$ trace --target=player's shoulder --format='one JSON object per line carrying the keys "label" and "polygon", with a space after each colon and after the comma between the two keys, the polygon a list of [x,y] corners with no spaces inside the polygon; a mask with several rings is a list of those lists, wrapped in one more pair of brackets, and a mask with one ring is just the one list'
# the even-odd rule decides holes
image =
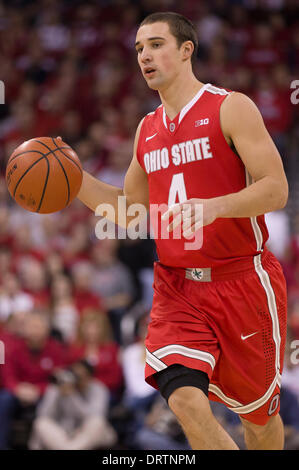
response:
{"label": "player's shoulder", "polygon": [[223,87],[216,86],[212,84],[206,84],[205,90],[208,94],[225,96],[226,98],[223,102],[223,106],[227,106],[229,107],[233,105],[236,106],[250,106],[255,105],[251,98],[247,95],[241,92],[227,88]]}
{"label": "player's shoulder", "polygon": [[144,124],[148,124],[154,122],[163,112],[162,104],[161,104],[153,111],[149,112],[145,115],[143,116],[139,122],[137,129],[137,133],[140,133],[140,131],[142,127]]}
{"label": "player's shoulder", "polygon": [[221,103],[220,116],[222,126],[222,130],[225,135],[231,136],[237,132],[246,132],[250,129],[264,126],[261,114],[258,108],[252,99],[247,95],[241,92],[235,91]]}
{"label": "player's shoulder", "polygon": [[144,132],[149,132],[153,129],[156,129],[160,124],[163,117],[163,108],[161,103],[155,110],[148,113],[142,118],[138,125],[137,130],[136,137],[139,138],[140,134]]}
{"label": "player's shoulder", "polygon": [[150,123],[154,122],[157,118],[160,118],[163,113],[163,106],[161,103],[157,108],[152,111],[147,113],[144,117],[144,122]]}
{"label": "player's shoulder", "polygon": [[234,115],[240,118],[241,115],[244,119],[249,115],[258,113],[259,112],[257,107],[253,100],[247,95],[241,92],[237,91],[232,91],[223,102],[221,108],[223,113],[230,115]]}

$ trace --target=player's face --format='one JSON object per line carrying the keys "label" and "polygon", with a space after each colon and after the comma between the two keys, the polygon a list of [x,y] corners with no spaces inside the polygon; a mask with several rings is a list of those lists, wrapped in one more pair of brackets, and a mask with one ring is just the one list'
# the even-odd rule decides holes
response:
{"label": "player's face", "polygon": [[138,62],[144,77],[149,87],[155,90],[162,90],[170,84],[180,72],[182,60],[180,48],[179,50],[176,39],[169,30],[168,24],[163,22],[158,22],[152,24],[141,26],[137,32],[135,48],[136,47]]}

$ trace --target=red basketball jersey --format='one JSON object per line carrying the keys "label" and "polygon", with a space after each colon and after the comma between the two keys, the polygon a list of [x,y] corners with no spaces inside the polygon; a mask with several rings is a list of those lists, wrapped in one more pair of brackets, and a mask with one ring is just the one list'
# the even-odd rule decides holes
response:
{"label": "red basketball jersey", "polygon": [[[220,124],[220,106],[230,92],[207,83],[171,122],[162,105],[144,118],[140,133],[137,151],[137,158],[148,177],[150,206],[168,205],[194,198],[212,198],[240,191],[251,183],[249,175],[241,159],[230,147],[225,140]],[[194,250],[186,249],[186,241],[185,237],[177,238],[170,235],[168,239],[162,236],[160,232],[155,237],[158,257],[162,264],[179,267],[214,267],[261,253],[269,236],[263,215],[249,218],[220,218],[203,228],[203,242],[201,248]]]}

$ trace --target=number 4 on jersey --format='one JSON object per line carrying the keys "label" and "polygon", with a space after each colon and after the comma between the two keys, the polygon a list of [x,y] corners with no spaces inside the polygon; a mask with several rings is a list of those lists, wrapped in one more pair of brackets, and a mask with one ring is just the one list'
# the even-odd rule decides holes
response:
{"label": "number 4 on jersey", "polygon": [[181,203],[186,201],[187,199],[186,189],[184,179],[184,174],[182,173],[177,173],[179,174],[174,174],[171,183],[169,193],[168,202],[168,206],[170,206],[176,203]]}

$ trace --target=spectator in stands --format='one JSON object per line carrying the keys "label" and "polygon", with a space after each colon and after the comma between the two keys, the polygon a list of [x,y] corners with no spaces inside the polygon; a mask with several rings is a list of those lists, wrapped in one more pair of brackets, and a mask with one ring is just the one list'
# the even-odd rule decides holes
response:
{"label": "spectator in stands", "polygon": [[271,212],[266,214],[265,218],[267,225],[269,234],[269,238],[267,242],[267,246],[273,253],[277,257],[280,262],[282,262],[286,259],[287,253],[290,243],[291,236],[290,231],[290,219],[288,215],[285,211],[281,210],[279,211]]}
{"label": "spectator in stands", "polygon": [[85,359],[73,364],[69,369],[61,370],[53,376],[53,383],[48,388],[39,404],[37,411],[37,416],[33,424],[33,431],[29,443],[29,449],[66,450],[85,450],[99,448],[110,448],[116,443],[117,435],[107,420],[109,405],[109,393],[107,389],[101,382],[93,379],[93,368]]}
{"label": "spectator in stands", "polygon": [[252,98],[262,114],[265,124],[281,155],[285,166],[287,166],[286,143],[287,141],[285,133],[290,126],[292,118],[292,104],[289,98],[289,90],[281,89],[279,85],[280,78],[278,76],[280,73],[278,66],[273,66],[271,70],[274,78],[275,76],[277,81],[276,83],[270,74],[263,73],[258,75],[255,84],[255,90],[253,91]]}
{"label": "spectator in stands", "polygon": [[88,261],[82,261],[76,263],[72,268],[71,273],[71,277],[74,288],[73,293],[75,305],[80,314],[84,314],[84,310],[91,309],[99,309],[104,308],[102,305],[102,300],[99,295],[92,291],[92,281],[94,272],[92,264]]}
{"label": "spectator in stands", "polygon": [[130,443],[136,448],[146,450],[190,450],[190,447],[177,420],[170,409],[169,409],[165,400],[158,395],[150,411],[146,417],[143,427],[136,434],[134,441]]}
{"label": "spectator in stands", "polygon": [[280,45],[274,43],[273,38],[273,31],[270,25],[265,22],[258,22],[254,27],[254,31],[252,36],[253,40],[251,44],[249,44],[245,53],[245,63],[251,68],[255,69],[256,72],[269,72],[272,66],[284,61],[285,57],[284,52],[280,47]]}
{"label": "spectator in stands", "polygon": [[51,284],[51,309],[53,313],[52,316],[52,326],[59,334],[62,340],[68,343],[74,341],[76,337],[79,321],[79,313],[73,297],[73,286],[70,278],[64,274],[60,273],[53,276]]}
{"label": "spectator in stands", "polygon": [[11,228],[11,220],[9,211],[8,207],[4,206],[3,206],[1,207],[0,208],[0,240],[1,248],[7,247],[7,249],[12,248],[14,239]]}
{"label": "spectator in stands", "polygon": [[33,230],[30,226],[30,213],[28,216],[27,221],[19,225],[14,235],[13,252],[13,260],[16,265],[20,263],[24,260],[26,261],[29,257],[39,262],[44,262],[45,257],[44,247],[38,246],[34,243],[33,234]]}
{"label": "spectator in stands", "polygon": [[285,450],[292,450],[290,449],[299,450],[299,400],[297,396],[289,389],[284,386],[281,387],[280,410],[280,414],[282,418],[284,424],[285,440]]}
{"label": "spectator in stands", "polygon": [[40,399],[43,395],[48,385],[50,376],[56,368],[64,366],[66,362],[66,351],[61,344],[49,337],[50,325],[49,317],[46,314],[36,310],[26,314],[26,320],[23,325],[23,338],[15,342],[13,349],[13,353],[8,354],[5,361],[2,372],[3,387],[9,392],[9,399],[7,392],[4,401],[0,401],[0,419],[4,434],[7,438],[11,428],[12,420],[16,415],[21,416],[25,414],[34,414],[37,405]]}
{"label": "spectator in stands", "polygon": [[12,256],[11,251],[8,247],[3,244],[2,246],[0,243],[0,285],[1,285],[5,276],[8,272],[12,271]]}
{"label": "spectator in stands", "polygon": [[136,341],[128,346],[124,348],[122,355],[122,365],[124,377],[124,385],[123,406],[129,411],[131,416],[130,425],[130,438],[135,438],[144,424],[144,420],[157,396],[157,391],[148,385],[144,379],[145,355],[145,349],[144,342],[147,330],[148,311],[137,320],[136,335]]}
{"label": "spectator in stands", "polygon": [[94,368],[94,377],[106,385],[110,392],[112,401],[118,400],[123,384],[123,378],[121,364],[119,356],[120,354],[119,346],[112,338],[110,323],[106,314],[100,311],[91,311],[85,313],[81,318],[79,329],[78,340],[71,346],[70,353],[70,363],[80,359],[86,359]]}
{"label": "spectator in stands", "polygon": [[116,137],[113,142],[112,138],[109,145],[111,146],[108,164],[97,174],[97,178],[101,178],[103,182],[114,185],[118,187],[123,187],[124,179],[128,166],[132,157],[132,139],[122,139]]}
{"label": "spectator in stands", "polygon": [[299,402],[299,345],[298,341],[292,335],[292,331],[290,330],[287,338],[285,356],[284,367],[282,375],[282,386],[294,394]]}
{"label": "spectator in stands", "polygon": [[34,305],[34,301],[32,296],[22,291],[20,285],[19,281],[16,275],[8,271],[3,277],[1,286],[0,287],[0,323],[4,322],[14,313],[24,313],[32,310]]}
{"label": "spectator in stands", "polygon": [[64,275],[66,271],[64,264],[63,259],[60,253],[58,253],[55,251],[50,251],[45,261],[45,265],[48,277],[51,283],[55,277],[55,276],[62,275]]}
{"label": "spectator in stands", "polygon": [[85,224],[81,221],[77,221],[77,223],[72,226],[70,231],[65,241],[65,245],[63,248],[63,253],[64,264],[70,269],[77,263],[81,261],[87,261],[89,258],[90,238],[89,233]]}
{"label": "spectator in stands", "polygon": [[4,384],[3,375],[5,364],[9,361],[18,345],[21,331],[23,331],[24,322],[24,318],[22,315],[13,313],[5,321],[0,323],[0,402],[0,450],[9,448],[10,426],[8,425],[11,421],[11,415],[13,414],[14,406],[14,401],[11,393],[8,389],[4,388]]}
{"label": "spectator in stands", "polygon": [[93,261],[94,271],[91,283],[93,291],[101,297],[105,309],[108,313],[113,330],[114,336],[118,343],[122,343],[120,327],[122,319],[134,298],[134,285],[130,271],[118,258],[117,253],[119,243],[117,239],[109,239],[107,238],[94,244],[91,255],[91,260]]}
{"label": "spectator in stands", "polygon": [[17,267],[20,281],[24,292],[28,293],[33,298],[34,302],[34,306],[40,308],[44,309],[49,307],[50,297],[50,292],[48,287],[46,271],[45,266],[39,261],[30,256],[29,257],[25,257],[19,262]]}

